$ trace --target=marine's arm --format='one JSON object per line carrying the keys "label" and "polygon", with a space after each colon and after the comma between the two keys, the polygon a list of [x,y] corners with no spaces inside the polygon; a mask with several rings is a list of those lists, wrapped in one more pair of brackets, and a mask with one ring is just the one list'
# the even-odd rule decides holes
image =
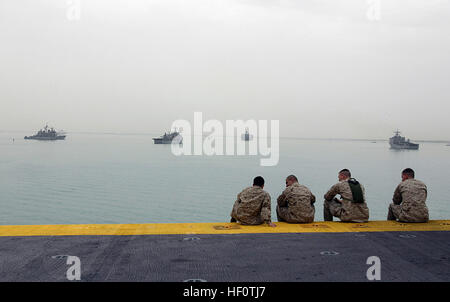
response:
{"label": "marine's arm", "polygon": [[393,198],[392,200],[394,204],[399,205],[401,204],[402,200],[401,189],[400,191],[400,186],[399,184],[394,192]]}
{"label": "marine's arm", "polygon": [[427,193],[427,187],[428,186],[424,185],[425,193],[425,197],[426,199],[428,194]]}
{"label": "marine's arm", "polygon": [[277,203],[279,207],[284,207],[288,206],[285,192],[287,191],[283,191],[281,195],[277,198]]}
{"label": "marine's arm", "polygon": [[311,195],[310,200],[312,206],[315,202],[316,200],[316,199],[315,195],[311,193]]}
{"label": "marine's arm", "polygon": [[329,189],[329,190],[324,196],[325,200],[329,201],[333,200],[334,197],[340,192],[339,189],[339,183],[334,185]]}
{"label": "marine's arm", "polygon": [[232,210],[230,214],[231,218],[230,222],[236,222],[236,220],[233,216],[233,212],[235,208],[237,205],[238,204],[241,202],[240,195],[241,194],[240,192],[237,196],[237,198],[233,206]]}
{"label": "marine's arm", "polygon": [[276,226],[271,221],[271,199],[269,194],[265,194],[261,210],[261,217],[265,223],[272,227]]}

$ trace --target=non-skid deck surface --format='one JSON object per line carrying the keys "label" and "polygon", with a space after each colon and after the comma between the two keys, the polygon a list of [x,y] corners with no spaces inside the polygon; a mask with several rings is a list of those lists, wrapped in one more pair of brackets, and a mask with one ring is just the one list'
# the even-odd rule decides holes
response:
{"label": "non-skid deck surface", "polygon": [[290,225],[277,222],[277,229],[266,226],[250,227],[227,223],[181,224],[90,225],[54,226],[0,226],[0,281],[67,281],[67,256],[77,256],[81,262],[81,281],[182,281],[190,279],[212,281],[367,281],[368,257],[377,256],[381,261],[381,281],[450,281],[450,221],[434,221],[424,224],[403,224],[396,222],[374,222],[364,224],[353,224],[334,222],[321,222],[305,225]]}

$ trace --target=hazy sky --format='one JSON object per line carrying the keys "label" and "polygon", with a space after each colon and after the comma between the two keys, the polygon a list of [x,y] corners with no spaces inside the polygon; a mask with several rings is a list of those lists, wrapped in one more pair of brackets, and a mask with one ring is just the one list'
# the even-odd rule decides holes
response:
{"label": "hazy sky", "polygon": [[380,20],[373,20],[368,12],[375,0],[322,0],[318,1],[276,0],[80,0],[80,19],[73,20],[77,0],[0,0],[0,130],[35,131],[47,122],[56,127],[71,131],[158,133],[167,129],[175,119],[193,119],[193,111],[202,111],[205,119],[279,119],[281,136],[313,137],[386,138],[398,127],[412,139],[450,139],[450,0],[381,0]]}

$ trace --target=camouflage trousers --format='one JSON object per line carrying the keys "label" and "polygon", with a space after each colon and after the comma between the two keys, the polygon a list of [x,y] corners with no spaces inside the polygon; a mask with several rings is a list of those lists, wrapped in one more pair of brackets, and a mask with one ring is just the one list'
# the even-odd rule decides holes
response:
{"label": "camouflage trousers", "polygon": [[334,200],[329,201],[325,200],[324,203],[324,207],[323,211],[324,217],[324,221],[333,221],[333,216],[339,218],[341,217],[342,209],[342,203],[337,201],[337,198],[332,199]]}
{"label": "camouflage trousers", "polygon": [[410,223],[417,222],[428,222],[429,218],[428,214],[428,210],[423,211],[412,211],[406,212],[402,210],[402,206],[391,203],[389,206],[388,215],[387,220],[396,220],[402,222],[412,222]]}
{"label": "camouflage trousers", "polygon": [[388,215],[387,220],[395,220],[399,219],[401,210],[401,206],[393,203],[392,202],[389,206]]}
{"label": "camouflage trousers", "polygon": [[259,225],[264,223],[264,221],[261,215],[249,217],[251,216],[249,216],[239,217],[238,212],[240,204],[236,202],[233,207],[231,214],[230,213],[231,218],[230,222],[237,222],[243,225]]}
{"label": "camouflage trousers", "polygon": [[289,211],[288,207],[281,207],[277,205],[276,210],[277,215],[277,219],[279,222],[296,223],[310,223],[314,221],[314,217],[306,217],[293,219],[290,214]]}

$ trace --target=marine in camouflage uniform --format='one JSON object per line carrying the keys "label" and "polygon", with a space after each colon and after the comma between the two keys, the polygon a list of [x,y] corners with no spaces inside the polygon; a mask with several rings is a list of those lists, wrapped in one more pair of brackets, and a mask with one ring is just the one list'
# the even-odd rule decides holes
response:
{"label": "marine in camouflage uniform", "polygon": [[428,209],[425,203],[427,198],[427,186],[421,181],[414,179],[414,170],[407,168],[402,173],[402,182],[397,187],[394,193],[393,201],[390,205],[387,220],[398,220],[402,222],[427,222],[429,219],[429,214]]}
{"label": "marine in camouflage uniform", "polygon": [[[366,202],[364,186],[351,177],[350,170],[345,169],[340,171],[338,176],[339,182],[331,187],[329,191],[324,196],[325,199],[324,204],[324,221],[333,221],[333,216],[338,218],[342,221],[347,222],[367,222],[369,218],[369,210]],[[352,192],[351,183],[357,188],[360,187],[360,200],[355,200],[354,196],[354,192]],[[341,199],[336,198],[336,195],[340,195]]]}
{"label": "marine in camouflage uniform", "polygon": [[315,209],[314,205],[316,198],[307,187],[298,183],[297,178],[293,175],[289,175],[286,180],[286,185],[287,187],[277,199],[277,209],[276,207],[278,221],[282,221],[290,223],[310,223],[314,221]]}
{"label": "marine in camouflage uniform", "polygon": [[231,213],[231,222],[238,222],[245,225],[258,225],[266,223],[272,226],[271,219],[271,199],[269,193],[263,190],[263,185],[261,186],[255,184],[257,178],[255,178],[253,186],[246,188],[238,194]]}

